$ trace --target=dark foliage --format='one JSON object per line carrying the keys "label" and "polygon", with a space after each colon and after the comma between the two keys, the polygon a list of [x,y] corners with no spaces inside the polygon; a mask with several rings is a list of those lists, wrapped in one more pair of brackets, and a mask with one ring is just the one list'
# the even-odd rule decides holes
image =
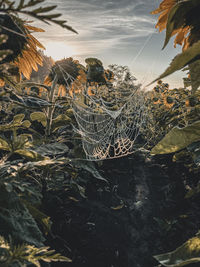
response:
{"label": "dark foliage", "polygon": [[8,36],[7,42],[2,43],[0,46],[0,50],[8,49],[12,51],[12,54],[8,55],[6,58],[1,61],[1,64],[12,61],[20,54],[24,47],[24,46],[27,42],[26,31],[21,22],[17,18],[7,14],[0,14],[0,24],[3,26],[0,26],[1,30],[1,34],[4,34]]}

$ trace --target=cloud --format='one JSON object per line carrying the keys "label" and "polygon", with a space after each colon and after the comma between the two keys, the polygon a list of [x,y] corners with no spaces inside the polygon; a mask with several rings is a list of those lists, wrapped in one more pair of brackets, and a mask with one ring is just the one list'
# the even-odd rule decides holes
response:
{"label": "cloud", "polygon": [[[117,0],[113,1],[99,0],[60,0],[56,2],[58,9],[63,15],[63,19],[67,19],[69,25],[76,29],[80,33],[77,35],[66,31],[56,26],[48,27],[46,33],[40,38],[41,34],[38,34],[39,39],[45,43],[49,42],[58,41],[75,46],[78,54],[84,56],[91,52],[91,54],[102,54],[111,50],[113,54],[116,47],[116,54],[118,49],[124,45],[126,49],[135,45],[139,45],[138,42],[132,42],[139,38],[146,37],[154,31],[155,18],[148,13],[155,8],[155,4],[152,3],[152,0]],[[55,4],[55,0],[48,0],[47,4]],[[40,26],[44,28],[44,24]]]}
{"label": "cloud", "polygon": [[[156,16],[150,14],[151,11],[158,7],[158,0],[66,0],[46,0],[46,5],[57,5],[57,11],[63,14],[62,18],[68,21],[68,24],[78,31],[78,35],[54,25],[49,26],[38,21],[34,24],[46,30],[46,32],[36,34],[36,36],[43,44],[60,42],[76,51],[75,57],[83,62],[86,57],[97,57],[102,60],[105,66],[113,63],[123,65],[128,65],[133,73],[137,77],[142,81],[149,71],[151,77],[147,79],[146,84],[150,82],[165,70],[172,59],[181,49],[174,49],[172,44],[167,47],[161,52],[164,39],[164,33],[154,35],[155,29]],[[175,74],[167,78],[166,82],[169,82],[173,86],[182,85],[181,74]]]}

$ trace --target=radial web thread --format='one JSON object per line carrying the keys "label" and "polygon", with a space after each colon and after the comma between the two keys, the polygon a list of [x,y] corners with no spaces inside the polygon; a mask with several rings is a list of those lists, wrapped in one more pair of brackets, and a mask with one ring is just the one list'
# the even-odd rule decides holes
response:
{"label": "radial web thread", "polygon": [[[71,96],[71,105],[78,127],[74,126],[74,130],[81,136],[83,149],[88,160],[96,161],[100,160],[111,159],[126,156],[134,152],[134,145],[137,138],[140,133],[141,129],[145,122],[146,116],[146,110],[144,102],[144,97],[142,91],[137,86],[133,86],[133,84],[123,84],[123,86],[116,83],[111,85],[113,86],[97,85],[92,87],[86,84],[81,86],[80,90]],[[73,78],[62,69],[63,76],[66,80],[66,82]]]}

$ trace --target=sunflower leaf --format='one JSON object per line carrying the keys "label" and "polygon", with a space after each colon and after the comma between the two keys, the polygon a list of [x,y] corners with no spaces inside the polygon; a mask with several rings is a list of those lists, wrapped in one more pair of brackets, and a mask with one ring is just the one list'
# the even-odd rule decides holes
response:
{"label": "sunflower leaf", "polygon": [[38,8],[33,10],[32,12],[37,13],[35,14],[39,13],[42,13],[49,12],[53,10],[58,6],[54,5],[53,6],[43,7]]}
{"label": "sunflower leaf", "polygon": [[175,127],[154,147],[151,151],[151,154],[164,154],[173,153],[185,148],[191,144],[195,142],[200,140],[200,120],[196,122],[183,128]]}
{"label": "sunflower leaf", "polygon": [[169,67],[157,78],[152,82],[148,85],[150,85],[155,82],[166,77],[167,76],[181,69],[192,62],[193,61],[200,56],[200,41],[199,41],[195,43],[185,51],[180,54],[177,55],[172,61]]}
{"label": "sunflower leaf", "polygon": [[32,121],[36,121],[35,120],[39,122],[45,127],[46,127],[47,123],[47,119],[44,113],[42,112],[34,112],[30,114],[30,117]]}
{"label": "sunflower leaf", "polygon": [[179,247],[175,250],[171,252],[164,254],[154,256],[154,258],[160,262],[163,266],[170,267],[181,267],[189,264],[194,263],[200,262],[200,237],[198,234],[197,236],[190,239],[181,246]]}

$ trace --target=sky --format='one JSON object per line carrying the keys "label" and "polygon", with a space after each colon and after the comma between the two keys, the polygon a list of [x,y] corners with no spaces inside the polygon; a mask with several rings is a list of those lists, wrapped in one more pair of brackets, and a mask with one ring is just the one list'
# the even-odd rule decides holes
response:
{"label": "sky", "polygon": [[[36,21],[36,25],[42,27],[46,32],[37,34],[36,37],[45,45],[47,49],[45,53],[49,56],[51,55],[55,60],[71,56],[83,63],[85,58],[90,57],[96,57],[100,59],[106,68],[110,64],[114,64],[125,65],[129,67],[132,73],[144,86],[159,76],[165,70],[172,59],[176,54],[181,52],[181,48],[174,48],[172,40],[163,51],[162,48],[164,41],[165,33],[159,33],[155,26],[157,17],[149,13],[156,8],[161,1],[157,0],[116,0],[112,1],[106,0],[47,0],[46,5],[57,5],[57,10],[63,14],[62,18],[68,21],[68,25],[72,26],[79,34],[73,33],[55,25],[47,25]],[[187,75],[182,72],[177,72],[163,80],[169,83],[171,88],[183,86],[182,78]]]}

